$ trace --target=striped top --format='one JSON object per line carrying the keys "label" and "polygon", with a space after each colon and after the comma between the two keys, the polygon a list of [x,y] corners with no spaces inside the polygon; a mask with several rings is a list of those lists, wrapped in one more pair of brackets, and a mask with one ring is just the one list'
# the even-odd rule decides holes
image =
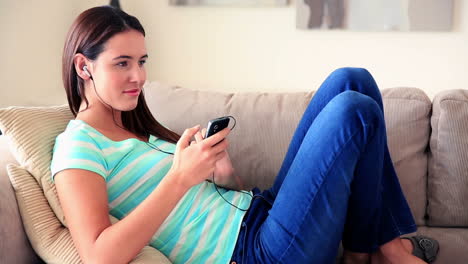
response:
{"label": "striped top", "polygon": [[[71,168],[88,170],[94,172],[103,177],[106,181],[110,214],[119,219],[125,217],[151,193],[170,169],[173,156],[151,148],[147,143],[134,138],[118,141],[111,140],[83,121],[79,120],[71,120],[65,131],[56,138],[51,166],[52,178],[60,171]],[[150,245],[161,251],[174,263],[228,263],[232,255],[243,217],[245,212],[237,209],[225,202],[217,192],[213,184],[208,182],[204,182],[191,188],[178,203],[151,239]],[[240,192],[218,188],[227,200],[241,208],[247,208],[252,200],[250,196]],[[175,152],[175,145],[151,135],[149,139],[150,144],[168,152]]]}

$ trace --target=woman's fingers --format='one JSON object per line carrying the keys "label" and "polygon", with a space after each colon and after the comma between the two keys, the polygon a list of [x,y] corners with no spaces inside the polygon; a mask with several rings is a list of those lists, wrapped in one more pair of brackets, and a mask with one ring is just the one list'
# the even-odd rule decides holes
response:
{"label": "woman's fingers", "polygon": [[202,132],[197,132],[194,137],[195,137],[197,143],[201,142],[203,139]]}
{"label": "woman's fingers", "polygon": [[205,138],[207,130],[208,129],[204,128],[201,130],[202,136],[204,138]]}
{"label": "woman's fingers", "polygon": [[214,153],[217,153],[224,152],[227,148],[229,144],[229,143],[227,138],[224,138],[220,143],[214,146],[213,145],[212,151],[213,149]]}
{"label": "woman's fingers", "polygon": [[226,128],[222,130],[206,139],[206,144],[210,145],[208,146],[213,146],[220,142],[225,138],[226,138],[229,133],[230,133],[230,129],[228,128]]}
{"label": "woman's fingers", "polygon": [[176,150],[178,150],[179,151],[188,147],[190,143],[192,137],[199,131],[200,125],[196,125],[195,127],[189,128],[184,131],[176,145]]}

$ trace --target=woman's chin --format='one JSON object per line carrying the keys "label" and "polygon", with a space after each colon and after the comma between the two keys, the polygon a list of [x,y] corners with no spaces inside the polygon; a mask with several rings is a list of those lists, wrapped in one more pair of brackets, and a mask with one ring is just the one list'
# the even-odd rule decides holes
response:
{"label": "woman's chin", "polygon": [[129,105],[123,105],[118,109],[121,111],[125,111],[125,112],[134,110],[137,106],[137,103]]}

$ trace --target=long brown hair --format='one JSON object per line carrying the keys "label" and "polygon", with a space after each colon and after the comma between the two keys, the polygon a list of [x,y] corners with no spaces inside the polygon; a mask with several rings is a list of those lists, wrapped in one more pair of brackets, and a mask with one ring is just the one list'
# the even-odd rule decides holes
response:
{"label": "long brown hair", "polygon": [[[62,61],[62,75],[64,87],[66,91],[69,107],[75,117],[78,113],[82,100],[89,104],[84,92],[84,81],[78,75],[74,66],[74,57],[77,53],[81,53],[90,60],[95,60],[102,51],[107,40],[116,34],[129,30],[137,30],[145,36],[145,32],[141,24],[136,17],[130,15],[119,9],[109,6],[101,6],[89,9],[80,14],[73,23],[68,33],[64,47]],[[122,122],[125,128],[131,132],[139,136],[147,137],[151,134],[169,142],[176,143],[180,137],[177,133],[171,131],[160,124],[152,115],[146,103],[143,92],[139,95],[137,107],[133,110],[129,111],[122,111]]]}

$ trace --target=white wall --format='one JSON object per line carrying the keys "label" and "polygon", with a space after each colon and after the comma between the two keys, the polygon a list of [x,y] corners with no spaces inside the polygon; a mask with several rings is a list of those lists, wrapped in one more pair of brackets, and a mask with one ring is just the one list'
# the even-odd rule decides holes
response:
{"label": "white wall", "polygon": [[[381,88],[397,86],[412,86],[424,89],[430,97],[443,90],[468,88],[468,4],[463,0],[455,0],[455,27],[453,32],[378,32],[312,31],[296,29],[296,11],[294,1],[286,7],[225,8],[221,7],[177,7],[168,5],[168,0],[121,0],[123,9],[139,18],[147,32],[147,47],[150,57],[147,65],[148,79],[196,89],[227,91],[297,91],[316,89],[333,69],[345,66],[366,67],[372,72]],[[106,4],[110,1],[96,0],[65,1],[57,0],[37,1],[27,0],[0,0],[0,83],[0,107],[11,105],[49,105],[67,103],[61,81],[61,53],[66,33],[74,18],[82,11],[92,6]]]}
{"label": "white wall", "polygon": [[11,105],[37,105],[61,103],[66,102],[61,80],[61,53],[66,33],[75,16],[69,2],[60,0],[37,1],[25,0],[0,0],[0,107]]}

